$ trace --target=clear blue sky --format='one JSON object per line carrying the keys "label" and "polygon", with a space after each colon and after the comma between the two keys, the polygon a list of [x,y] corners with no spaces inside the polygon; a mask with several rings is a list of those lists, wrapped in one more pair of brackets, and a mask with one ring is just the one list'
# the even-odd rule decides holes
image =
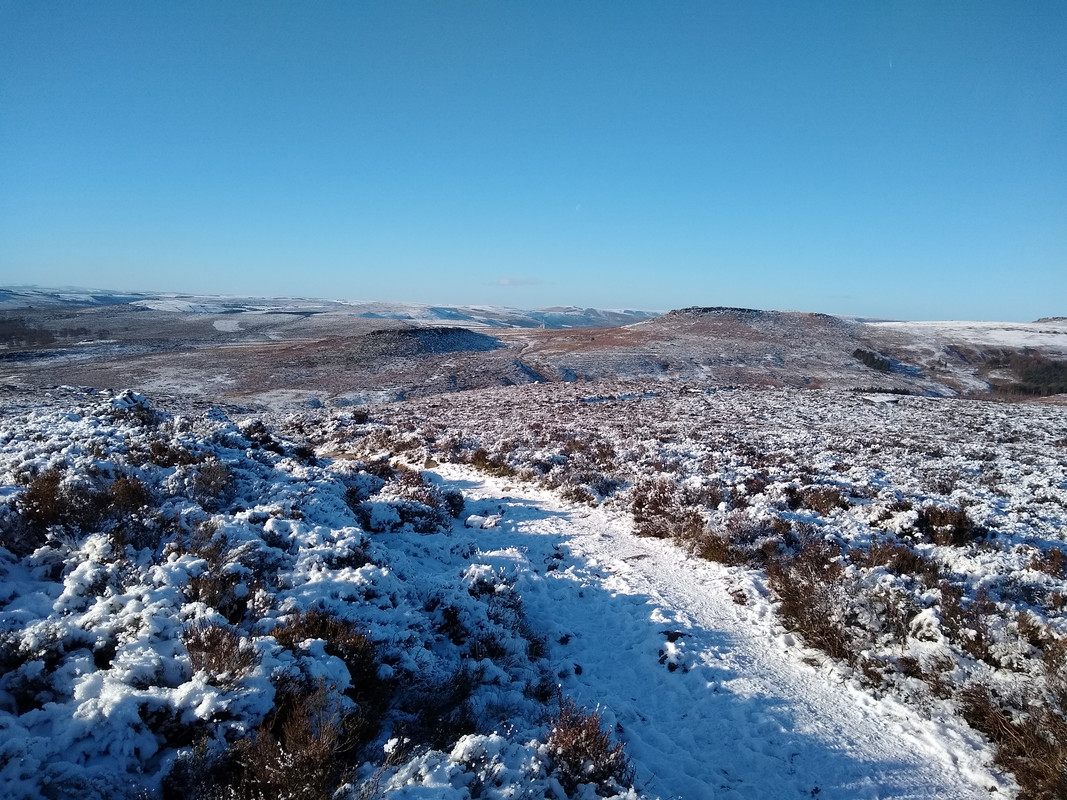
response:
{"label": "clear blue sky", "polygon": [[119,289],[542,306],[554,304],[661,309],[691,305],[733,305],[905,318],[1023,319],[1067,313],[1067,2],[753,2],[73,2],[0,0],[0,284],[73,285]]}

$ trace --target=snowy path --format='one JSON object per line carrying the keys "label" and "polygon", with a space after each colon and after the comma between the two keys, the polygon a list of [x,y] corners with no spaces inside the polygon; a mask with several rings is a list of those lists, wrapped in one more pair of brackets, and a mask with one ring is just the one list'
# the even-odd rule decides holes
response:
{"label": "snowy path", "polygon": [[[1010,797],[1011,787],[984,767],[990,755],[976,739],[921,717],[893,700],[877,700],[844,684],[826,665],[804,663],[805,651],[778,627],[769,603],[747,573],[689,557],[668,543],[634,537],[625,519],[602,510],[567,505],[548,493],[445,465],[437,471],[445,481],[462,489],[468,501],[466,513],[502,515],[496,528],[469,530],[483,556],[519,550],[529,567],[516,579],[531,623],[549,636],[550,657],[558,666],[564,692],[589,708],[600,705],[606,721],[616,725],[636,766],[638,788],[663,798],[953,798]],[[731,602],[730,592],[744,591],[747,604]]]}

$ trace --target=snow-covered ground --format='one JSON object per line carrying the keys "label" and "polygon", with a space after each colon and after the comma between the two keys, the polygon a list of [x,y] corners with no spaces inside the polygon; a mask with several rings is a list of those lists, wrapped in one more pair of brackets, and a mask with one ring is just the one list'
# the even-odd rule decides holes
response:
{"label": "snow-covered ground", "polygon": [[[464,509],[461,495],[414,471],[342,459],[318,461],[309,448],[278,440],[257,420],[232,421],[219,411],[196,417],[160,416],[141,397],[60,390],[52,397],[8,396],[0,434],[0,499],[0,798],[63,798],[283,796],[328,797],[339,780],[343,797],[473,796],[513,797],[518,790],[545,797],[593,793],[580,764],[567,771],[550,723],[564,703],[556,688],[566,671],[549,647],[547,620],[528,617],[521,587],[538,582],[546,566],[532,562],[517,544],[482,546],[480,532],[492,530],[496,500],[480,498]],[[593,776],[603,795],[637,795],[611,778],[627,778],[624,760],[616,768]]]}
{"label": "snow-covered ground", "polygon": [[[1017,787],[973,712],[977,689],[994,691],[1012,732],[1044,708],[1054,716],[1067,587],[1067,408],[779,390],[712,390],[633,384],[514,387],[375,407],[324,408],[259,420],[234,409],[157,411],[141,396],[60,389],[46,394],[5,390],[0,427],[0,798],[224,797],[251,791],[276,796],[367,798],[477,797],[848,798],[1014,797]],[[633,768],[616,761],[596,776],[569,761],[564,710],[572,701],[605,737],[601,753],[621,742]],[[841,639],[824,641],[782,610],[798,585]]]}
{"label": "snow-covered ground", "polygon": [[1050,354],[1067,355],[1067,319],[1028,322],[932,321],[904,322],[865,322],[866,327],[872,331],[892,333],[912,339],[916,346],[923,345],[934,351],[940,351],[947,345],[962,343],[977,347],[1022,349],[1031,348]]}
{"label": "snow-covered ground", "polygon": [[406,433],[390,442],[396,450],[424,445],[433,458],[472,462],[484,470],[545,485],[572,499],[626,509],[644,536],[668,538],[689,553],[749,570],[774,591],[776,615],[803,640],[829,655],[846,679],[879,696],[893,696],[934,719],[955,713],[995,740],[997,764],[1025,777],[1030,797],[1059,797],[1065,790],[1067,692],[1067,410],[1058,405],[947,400],[849,392],[774,390],[600,382],[582,385],[503,389],[397,404],[380,412]]}
{"label": "snow-covered ground", "polygon": [[[522,579],[516,581],[530,622],[549,635],[554,665],[563,675],[562,688],[584,705],[604,708],[607,722],[616,725],[636,766],[640,789],[663,798],[979,798],[1008,786],[988,769],[989,753],[978,737],[945,719],[930,721],[889,698],[877,700],[848,683],[824,661],[805,662],[806,650],[775,621],[767,588],[749,572],[693,558],[666,542],[633,536],[632,522],[617,512],[566,504],[550,493],[522,487],[498,478],[472,477],[469,469],[440,469],[450,484],[462,486],[471,509],[501,515],[500,521],[475,539],[486,556],[521,554]],[[746,598],[743,606],[730,598],[738,591]]]}

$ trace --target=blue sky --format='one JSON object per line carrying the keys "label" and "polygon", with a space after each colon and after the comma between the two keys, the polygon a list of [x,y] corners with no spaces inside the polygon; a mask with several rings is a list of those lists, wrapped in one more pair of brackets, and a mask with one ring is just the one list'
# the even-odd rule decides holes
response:
{"label": "blue sky", "polygon": [[0,1],[0,282],[139,290],[544,306],[553,304],[660,309],[694,305],[733,305],[900,318],[1026,319],[1067,313],[1067,2],[482,2],[60,2]]}

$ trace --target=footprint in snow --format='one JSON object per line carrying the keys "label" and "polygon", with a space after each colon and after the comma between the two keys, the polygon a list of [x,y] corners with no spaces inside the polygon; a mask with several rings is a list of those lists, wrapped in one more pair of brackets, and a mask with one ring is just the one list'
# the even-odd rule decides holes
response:
{"label": "footprint in snow", "polygon": [[684,672],[690,671],[694,663],[694,655],[687,650],[685,639],[691,637],[688,633],[672,630],[662,631],[667,641],[659,651],[659,663],[666,666],[669,672],[674,672],[680,669]]}

